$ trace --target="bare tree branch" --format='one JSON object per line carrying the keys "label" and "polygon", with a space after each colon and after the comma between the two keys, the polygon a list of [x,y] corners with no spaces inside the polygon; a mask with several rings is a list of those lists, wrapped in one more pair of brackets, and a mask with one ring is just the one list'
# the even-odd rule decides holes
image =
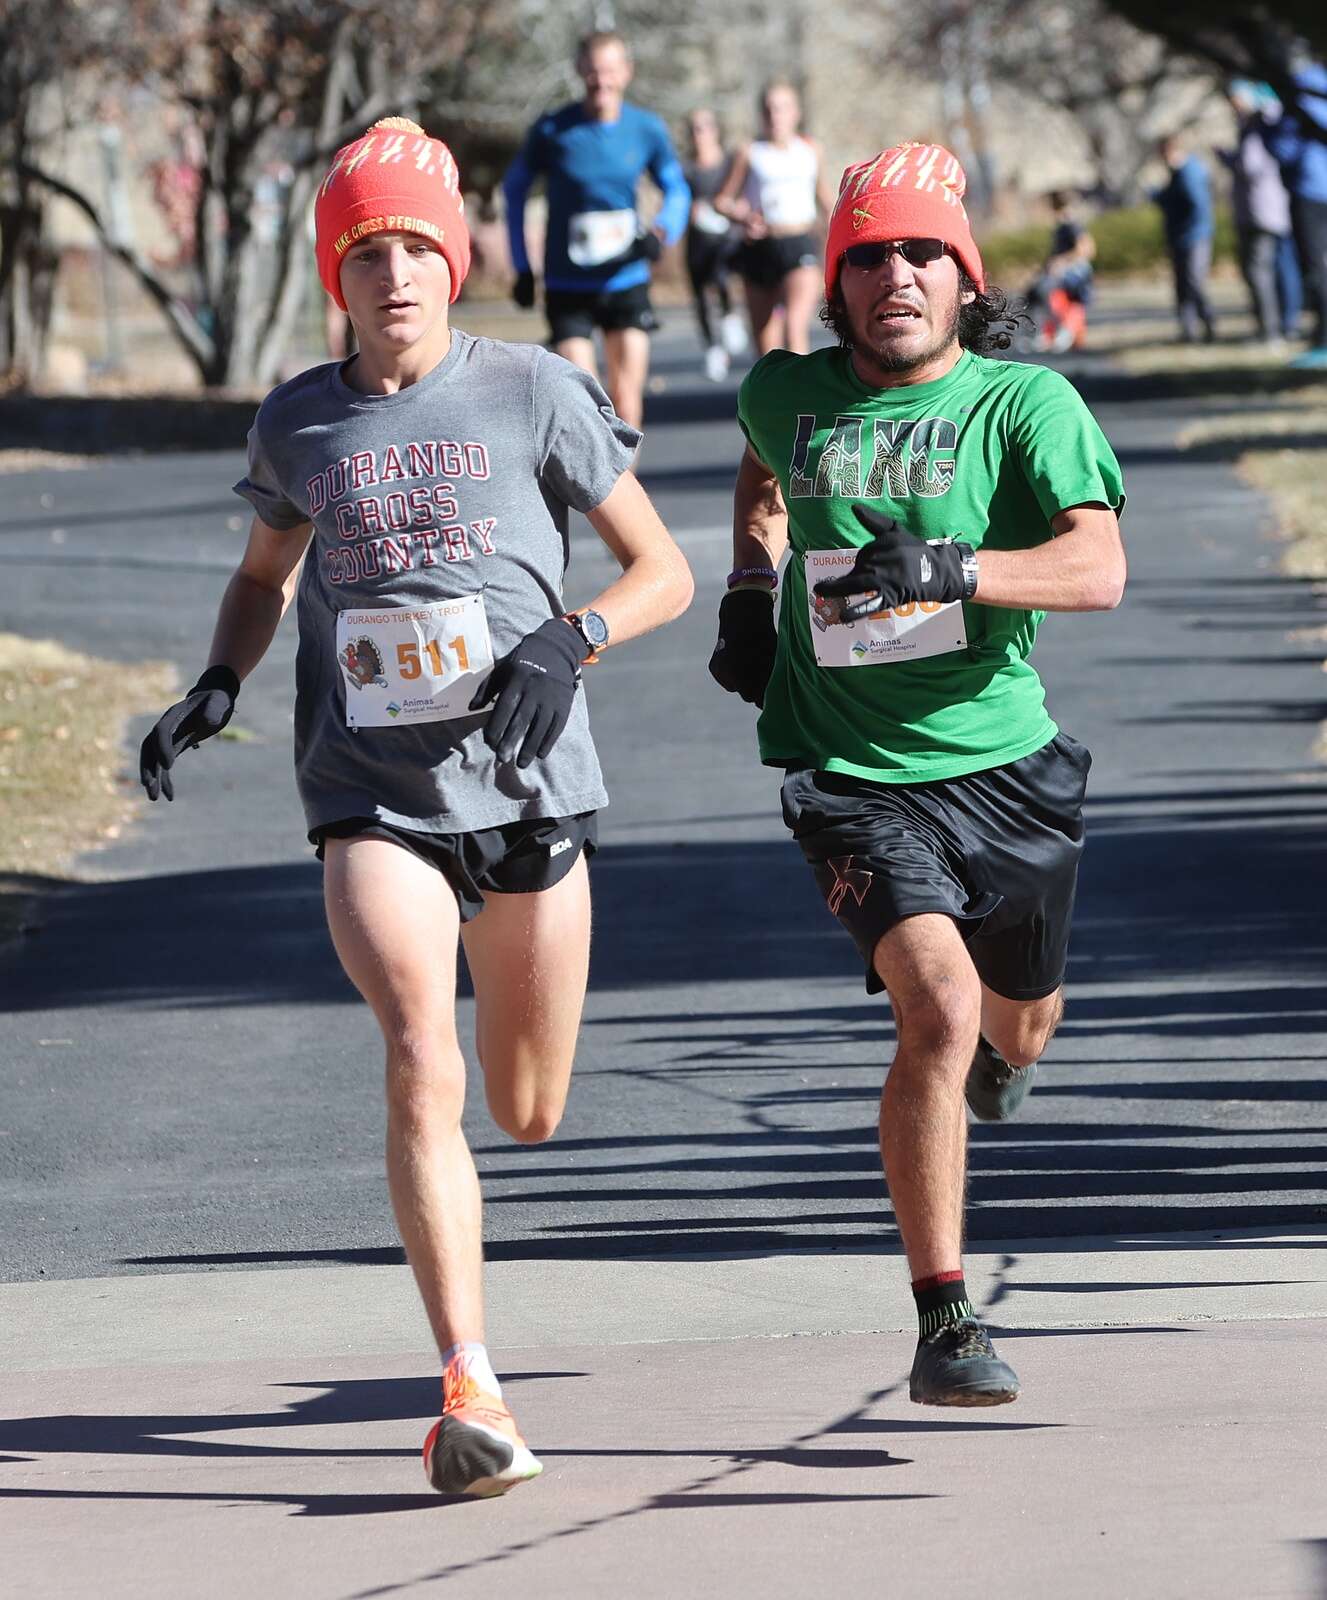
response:
{"label": "bare tree branch", "polygon": [[24,177],[43,186],[74,204],[88,219],[104,246],[133,273],[143,288],[164,313],[172,330],[182,346],[204,373],[214,357],[214,344],[193,316],[168,287],[133,249],[112,236],[94,203],[73,185],[28,162],[22,162],[20,169]]}

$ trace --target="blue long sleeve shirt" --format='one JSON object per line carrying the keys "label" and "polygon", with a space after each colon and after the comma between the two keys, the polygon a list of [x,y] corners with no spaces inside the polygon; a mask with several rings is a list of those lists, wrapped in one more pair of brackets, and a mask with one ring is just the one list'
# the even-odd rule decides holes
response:
{"label": "blue long sleeve shirt", "polygon": [[1283,181],[1292,197],[1327,204],[1327,67],[1315,63],[1302,68],[1294,74],[1294,82],[1300,96],[1297,111],[1286,113],[1265,132],[1266,143],[1281,167]]}
{"label": "blue long sleeve shirt", "polygon": [[594,261],[597,239],[614,239],[614,218],[634,214],[639,178],[647,171],[664,198],[655,223],[671,245],[683,232],[689,215],[690,193],[664,124],[657,115],[626,103],[616,123],[592,121],[578,102],[544,116],[535,122],[503,181],[512,262],[518,273],[530,270],[524,227],[525,201],[540,175],[546,182],[548,217],[543,280],[550,290],[596,292],[624,290],[649,281],[650,269],[646,259]]}
{"label": "blue long sleeve shirt", "polygon": [[1152,192],[1152,197],[1161,209],[1168,243],[1173,247],[1186,248],[1214,235],[1214,215],[1210,182],[1206,169],[1198,157],[1191,155],[1172,174],[1168,184]]}

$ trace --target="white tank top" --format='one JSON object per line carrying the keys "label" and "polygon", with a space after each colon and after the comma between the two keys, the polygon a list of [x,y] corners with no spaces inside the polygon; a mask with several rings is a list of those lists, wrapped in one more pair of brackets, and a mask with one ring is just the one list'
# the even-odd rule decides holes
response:
{"label": "white tank top", "polygon": [[811,228],[816,220],[816,184],[818,161],[815,147],[807,140],[797,135],[789,145],[781,147],[764,140],[753,141],[748,150],[748,170],[742,193],[751,206],[760,212],[770,226],[778,228]]}

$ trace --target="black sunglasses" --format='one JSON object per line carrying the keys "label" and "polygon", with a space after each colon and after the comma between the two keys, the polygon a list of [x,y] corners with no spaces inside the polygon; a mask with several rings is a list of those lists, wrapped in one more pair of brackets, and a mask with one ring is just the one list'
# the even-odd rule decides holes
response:
{"label": "black sunglasses", "polygon": [[930,265],[945,253],[946,247],[942,240],[934,238],[910,238],[901,240],[863,243],[848,246],[843,253],[843,260],[852,267],[861,270],[872,270],[884,264],[897,252],[909,265],[919,268]]}

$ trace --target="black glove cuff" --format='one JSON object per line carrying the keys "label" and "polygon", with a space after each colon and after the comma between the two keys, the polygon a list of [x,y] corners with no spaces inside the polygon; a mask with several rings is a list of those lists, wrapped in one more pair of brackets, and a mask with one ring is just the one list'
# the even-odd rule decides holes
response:
{"label": "black glove cuff", "polygon": [[566,659],[575,678],[581,678],[581,668],[586,657],[586,643],[577,629],[563,615],[543,622],[530,636],[541,638]]}
{"label": "black glove cuff", "polygon": [[219,664],[207,668],[201,675],[189,693],[203,692],[219,689],[227,693],[232,701],[237,700],[240,689],[240,679],[230,666]]}

